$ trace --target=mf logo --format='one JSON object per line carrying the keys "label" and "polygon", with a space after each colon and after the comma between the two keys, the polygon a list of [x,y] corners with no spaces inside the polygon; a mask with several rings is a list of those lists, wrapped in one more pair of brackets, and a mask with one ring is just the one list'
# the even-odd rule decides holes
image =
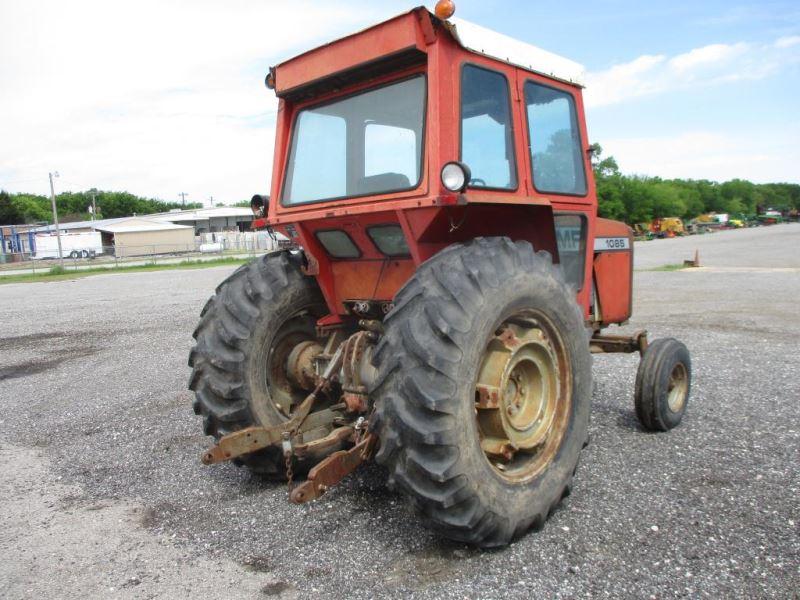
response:
{"label": "mf logo", "polygon": [[560,226],[556,225],[556,235],[559,254],[568,253],[579,253],[581,245],[582,229],[580,226]]}

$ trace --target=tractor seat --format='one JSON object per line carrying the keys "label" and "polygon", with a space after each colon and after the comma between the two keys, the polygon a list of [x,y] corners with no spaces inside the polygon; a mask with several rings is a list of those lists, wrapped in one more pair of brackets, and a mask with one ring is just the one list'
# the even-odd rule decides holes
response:
{"label": "tractor seat", "polygon": [[384,173],[366,177],[359,180],[358,189],[358,194],[367,194],[392,191],[410,188],[411,186],[410,182],[407,176],[399,173]]}

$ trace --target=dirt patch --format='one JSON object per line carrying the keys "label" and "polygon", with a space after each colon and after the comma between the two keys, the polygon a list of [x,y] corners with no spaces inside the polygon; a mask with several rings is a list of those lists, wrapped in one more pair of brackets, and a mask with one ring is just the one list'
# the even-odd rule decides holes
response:
{"label": "dirt patch", "polygon": [[457,565],[460,561],[468,558],[476,552],[445,542],[435,543],[435,544],[420,551],[404,555],[390,565],[386,577],[386,582],[395,587],[408,587],[413,589],[420,590],[434,584],[448,582],[462,569]]}
{"label": "dirt patch", "polygon": [[85,347],[78,349],[67,349],[49,353],[50,358],[46,358],[39,360],[33,360],[15,364],[0,367],[0,381],[31,376],[54,368],[65,362],[89,356],[99,352],[100,349],[95,347]]}
{"label": "dirt patch", "polygon": [[262,593],[267,596],[275,596],[279,595],[288,590],[292,589],[291,585],[283,581],[278,581],[271,583],[267,584],[262,587]]}
{"label": "dirt patch", "polygon": [[146,529],[153,529],[161,522],[158,511],[154,508],[150,507],[146,507],[140,511],[139,524]]}
{"label": "dirt patch", "polygon": [[269,558],[267,556],[259,555],[247,556],[242,563],[245,568],[250,571],[261,572],[268,572],[272,570]]}
{"label": "dirt patch", "polygon": [[330,577],[333,573],[333,569],[327,566],[311,566],[306,569],[305,572],[306,577],[310,579]]}
{"label": "dirt patch", "polygon": [[223,600],[240,600],[264,598],[265,575],[248,572],[226,558],[187,558],[186,549],[164,537],[144,531],[138,526],[136,516],[141,509],[140,505],[118,500],[90,503],[80,487],[61,484],[54,478],[52,468],[41,452],[0,443],[0,502],[4,508],[0,517],[4,540],[0,545],[0,597],[5,598],[24,598],[76,600],[87,598],[188,598],[205,597]]}
{"label": "dirt patch", "polygon": [[51,343],[54,339],[69,338],[70,334],[60,331],[55,332],[49,332],[0,338],[0,350],[11,350],[34,347],[40,342],[46,341]]}

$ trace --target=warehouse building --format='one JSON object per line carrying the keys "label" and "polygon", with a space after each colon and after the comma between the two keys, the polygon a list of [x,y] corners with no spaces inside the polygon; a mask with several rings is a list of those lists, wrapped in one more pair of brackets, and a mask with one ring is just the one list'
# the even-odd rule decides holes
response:
{"label": "warehouse building", "polygon": [[194,229],[189,226],[154,221],[138,218],[129,218],[109,224],[103,224],[94,228],[103,235],[103,245],[113,245],[115,256],[122,258],[136,256],[189,252],[195,250],[195,240]]}
{"label": "warehouse building", "polygon": [[253,217],[253,213],[249,208],[233,207],[215,207],[204,209],[182,210],[177,209],[168,212],[146,215],[145,218],[170,222],[176,224],[193,226],[196,236],[207,233],[228,232],[238,231],[242,232],[249,231]]}
{"label": "warehouse building", "polygon": [[[265,233],[259,236],[249,231],[253,215],[250,209],[235,207],[216,207],[207,209],[173,210],[168,212],[128,217],[61,223],[59,228],[62,233],[74,234],[98,232],[102,235],[102,253],[124,257],[194,251],[208,248],[244,250],[271,249],[271,243]],[[36,254],[35,236],[55,233],[54,225],[27,226],[22,225],[0,229],[0,261],[21,260]]]}

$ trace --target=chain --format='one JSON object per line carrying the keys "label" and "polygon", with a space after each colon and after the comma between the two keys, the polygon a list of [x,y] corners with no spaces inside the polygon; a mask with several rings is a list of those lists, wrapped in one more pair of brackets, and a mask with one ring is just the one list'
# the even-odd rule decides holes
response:
{"label": "chain", "polygon": [[285,460],[285,465],[287,481],[289,494],[291,494],[293,486],[293,482],[292,455],[287,453]]}
{"label": "chain", "polygon": [[292,464],[293,452],[291,442],[292,436],[296,434],[296,430],[283,433],[283,441],[282,446],[285,459],[285,466],[288,488],[288,494],[291,496],[293,485],[293,471]]}

